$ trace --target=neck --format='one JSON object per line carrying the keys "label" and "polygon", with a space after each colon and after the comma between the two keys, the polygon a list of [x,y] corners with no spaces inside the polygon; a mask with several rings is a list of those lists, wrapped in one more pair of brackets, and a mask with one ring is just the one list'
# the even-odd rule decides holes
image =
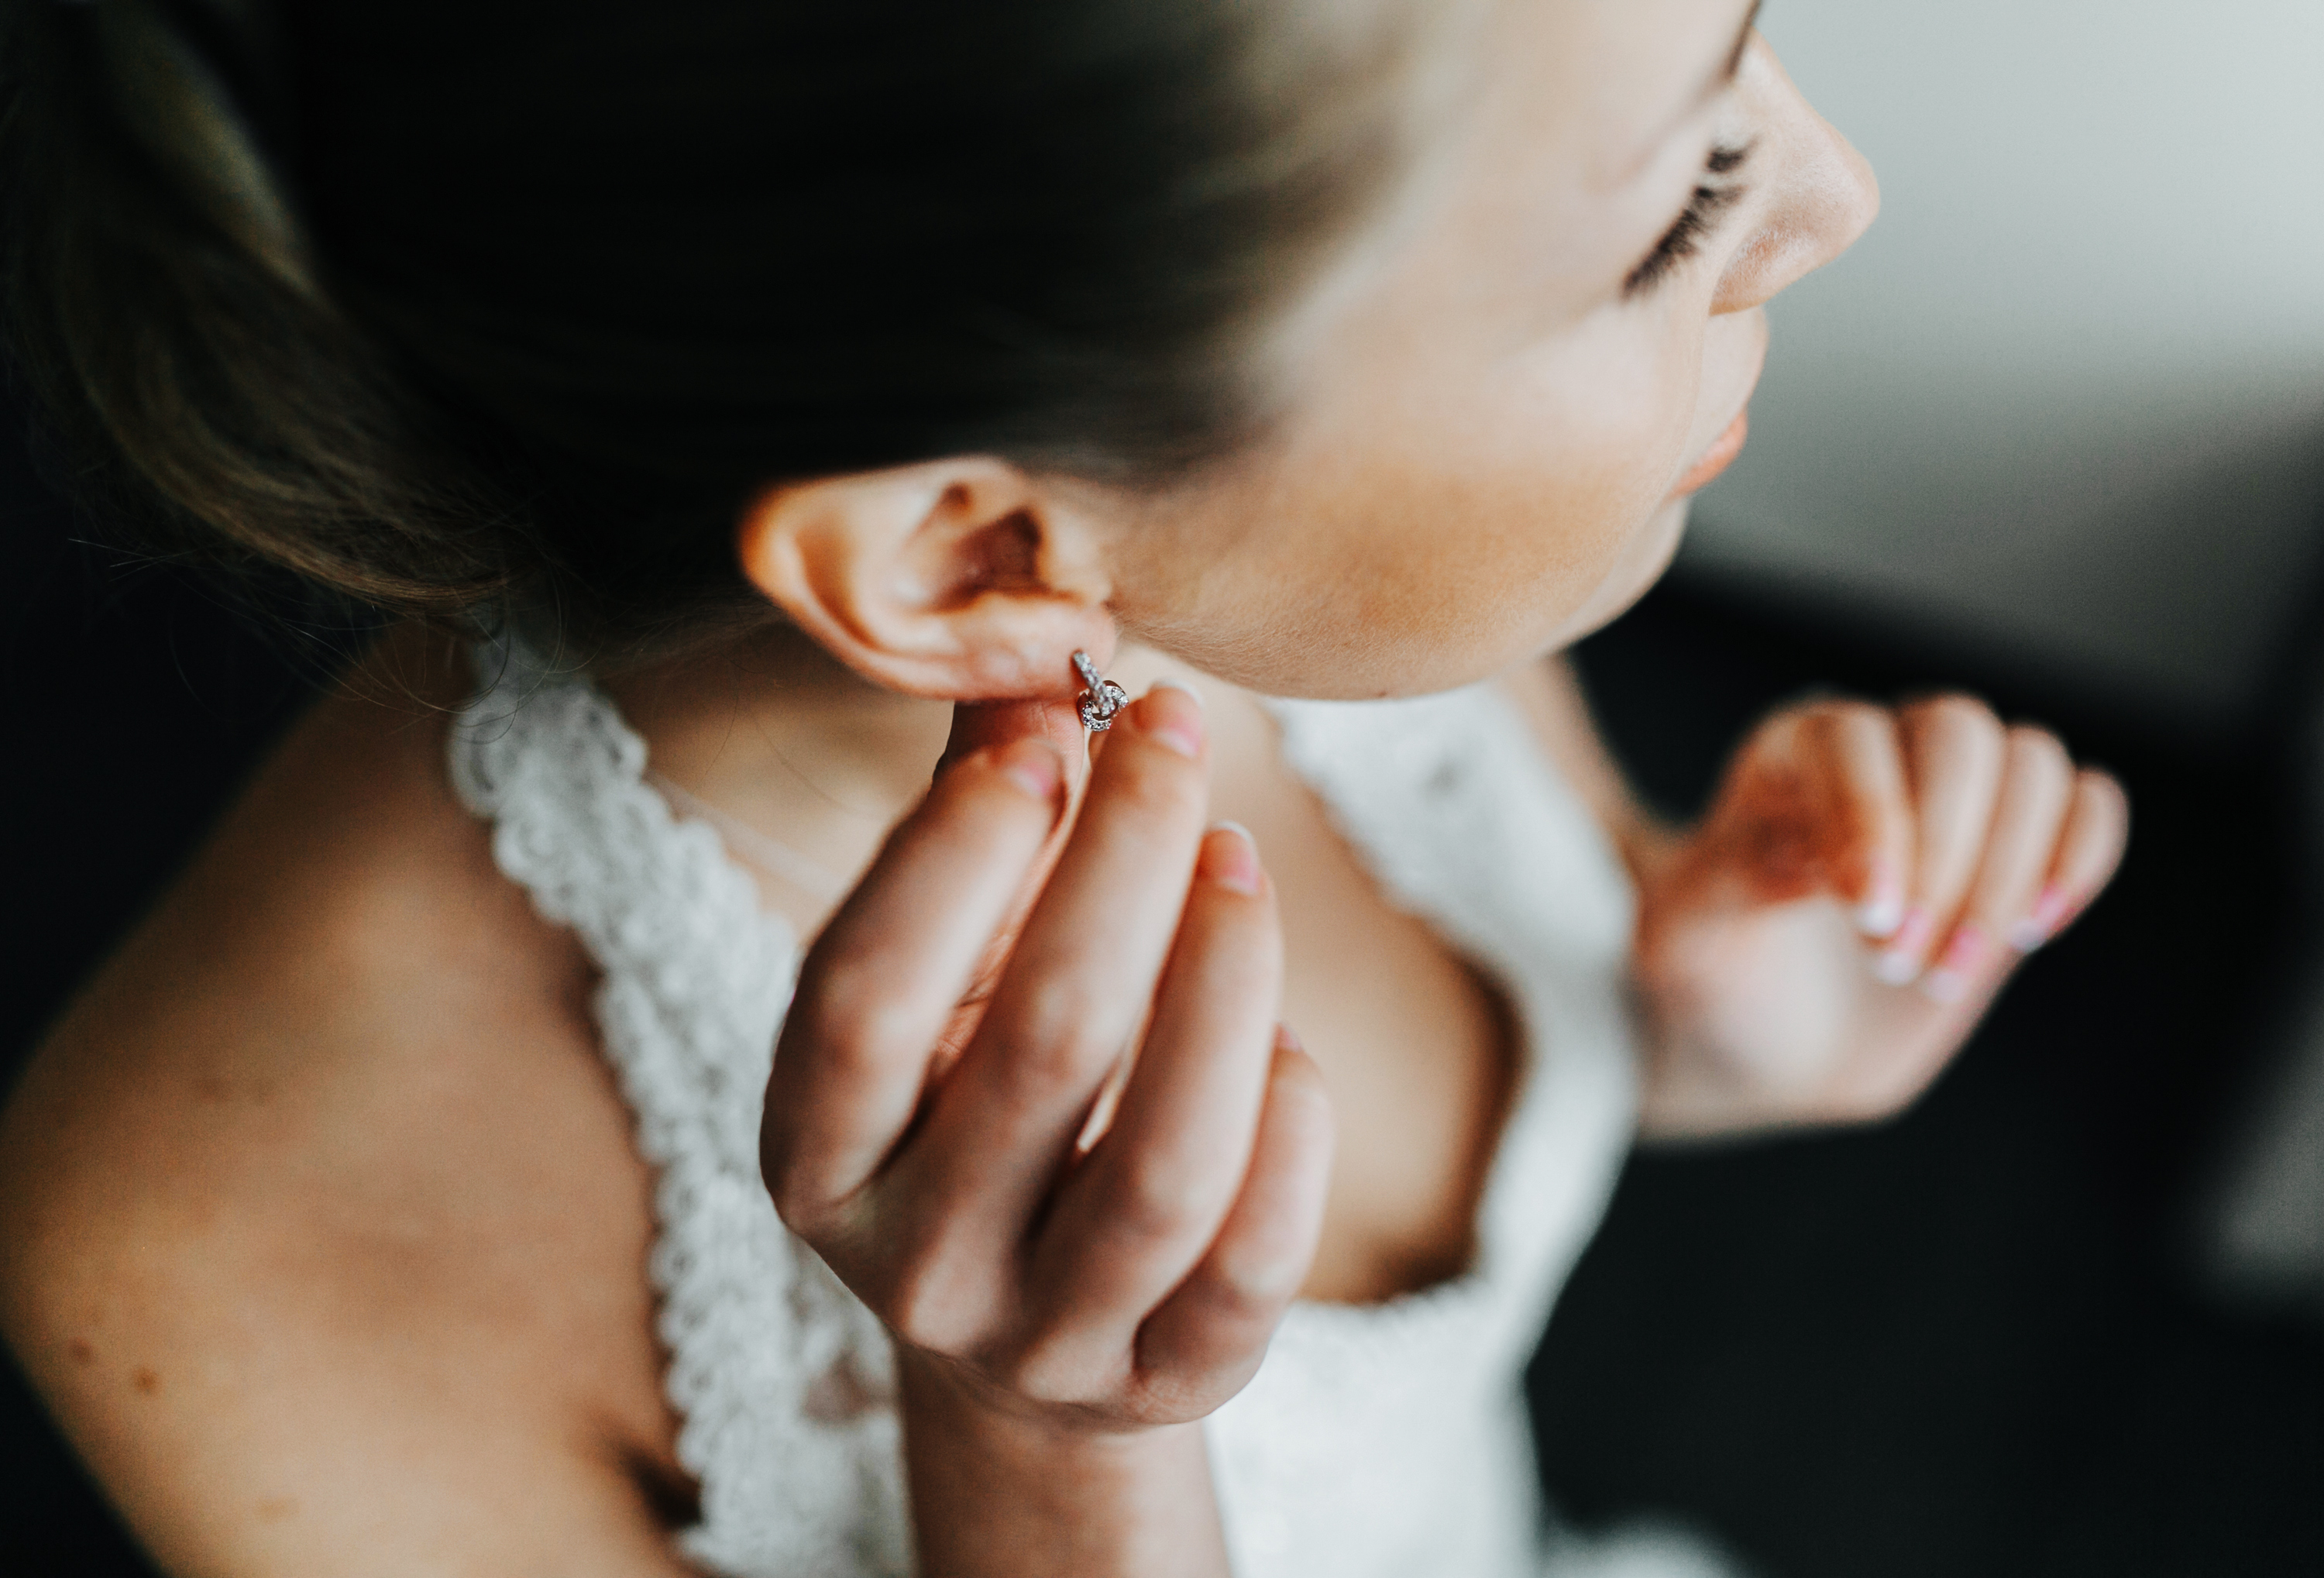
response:
{"label": "neck", "polygon": [[[620,676],[605,687],[648,746],[650,769],[698,800],[853,884],[890,828],[922,794],[950,729],[950,703],[898,695],[864,681],[802,634],[786,627]],[[763,903],[789,919],[804,938],[819,929],[835,902],[737,850],[760,882]]]}

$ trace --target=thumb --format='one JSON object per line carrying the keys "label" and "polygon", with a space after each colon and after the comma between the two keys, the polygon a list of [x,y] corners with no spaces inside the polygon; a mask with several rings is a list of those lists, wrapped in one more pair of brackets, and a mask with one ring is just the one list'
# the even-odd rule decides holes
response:
{"label": "thumb", "polygon": [[939,777],[954,764],[979,752],[1028,737],[1047,740],[1066,763],[1068,791],[1076,791],[1086,771],[1085,734],[1075,706],[1067,699],[956,702],[946,747],[935,770]]}

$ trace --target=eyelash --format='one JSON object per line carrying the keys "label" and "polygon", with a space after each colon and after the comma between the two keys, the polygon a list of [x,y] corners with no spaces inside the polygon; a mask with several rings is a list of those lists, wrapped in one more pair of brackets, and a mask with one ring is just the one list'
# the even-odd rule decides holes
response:
{"label": "eyelash", "polygon": [[[1622,291],[1625,300],[1640,296],[1654,289],[1683,261],[1695,254],[1701,243],[1715,232],[1720,217],[1741,199],[1747,188],[1740,182],[1719,183],[1708,178],[1695,187],[1684,208],[1649,254],[1624,281]],[[1731,176],[1748,161],[1752,148],[1715,146],[1706,163],[1707,178]]]}

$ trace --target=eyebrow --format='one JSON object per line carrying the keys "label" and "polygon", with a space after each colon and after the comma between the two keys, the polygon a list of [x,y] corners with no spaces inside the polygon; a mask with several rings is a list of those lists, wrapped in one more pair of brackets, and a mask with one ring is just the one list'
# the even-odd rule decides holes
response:
{"label": "eyebrow", "polygon": [[1733,84],[1738,74],[1759,17],[1764,0],[1752,0],[1752,4],[1743,18],[1733,45],[1716,71],[1706,80],[1693,101],[1698,105],[1708,101]]}

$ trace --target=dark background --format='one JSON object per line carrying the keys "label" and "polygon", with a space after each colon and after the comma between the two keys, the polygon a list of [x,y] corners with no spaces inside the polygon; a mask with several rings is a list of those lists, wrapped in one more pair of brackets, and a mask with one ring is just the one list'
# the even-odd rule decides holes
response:
{"label": "dark background", "polygon": [[[1717,1533],[1768,1578],[2324,1574],[2324,1346],[2314,1327],[2209,1303],[2189,1271],[2195,1213],[2231,1117],[2266,1068],[2289,992],[2324,944],[2310,898],[2299,733],[2315,706],[2316,619],[2287,647],[2256,724],[2193,730],[2144,716],[2137,701],[1831,607],[1775,604],[1681,577],[1579,651],[1582,669],[1612,740],[1647,794],[1675,815],[1699,804],[1728,748],[1758,713],[1812,685],[1880,696],[1960,684],[2053,726],[2129,785],[2137,827],[2118,883],[2079,927],[2029,967],[1935,1093],[1899,1122],[1848,1135],[1637,1155],[1554,1322],[1530,1377],[1551,1492],[1585,1524],[1671,1513]],[[190,575],[102,550],[32,475],[14,417],[0,410],[0,677],[14,769],[0,777],[12,851],[0,982],[0,1073],[8,1077],[42,1024],[157,892],[351,636],[328,626],[256,627]],[[0,1573],[149,1573],[12,1367],[0,1371]]]}

